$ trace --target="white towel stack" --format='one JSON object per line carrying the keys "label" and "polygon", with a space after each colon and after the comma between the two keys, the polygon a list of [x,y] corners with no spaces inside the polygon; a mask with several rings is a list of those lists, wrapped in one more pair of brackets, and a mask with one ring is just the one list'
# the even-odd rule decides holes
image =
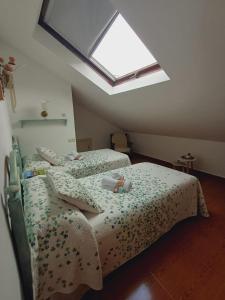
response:
{"label": "white towel stack", "polygon": [[74,151],[71,152],[65,156],[66,159],[71,161],[76,160],[80,160],[84,158],[79,154],[79,153],[74,150]]}
{"label": "white towel stack", "polygon": [[[110,176],[105,176],[102,180],[102,186],[103,188],[116,193],[124,193],[129,192],[132,186],[131,182],[129,180],[125,180],[121,175],[117,173],[114,173]],[[121,186],[117,186],[119,181],[121,181],[122,179],[123,185]]]}

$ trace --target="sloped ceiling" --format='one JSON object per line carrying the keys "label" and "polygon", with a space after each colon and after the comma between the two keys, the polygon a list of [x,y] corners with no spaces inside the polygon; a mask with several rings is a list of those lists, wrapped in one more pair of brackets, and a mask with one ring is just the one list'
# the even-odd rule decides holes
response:
{"label": "sloped ceiling", "polygon": [[41,4],[41,0],[24,0],[20,1],[6,0],[1,0],[0,7],[0,37],[13,46],[39,62],[63,78],[70,81],[74,88],[74,94],[78,94],[79,101],[98,114],[124,129],[132,131],[163,135],[225,141],[225,19],[224,15],[225,7],[225,0],[137,0],[111,0],[135,30],[168,74],[171,80],[160,84],[143,88],[120,94],[109,96],[91,82],[69,66],[64,61],[34,39],[33,34]]}

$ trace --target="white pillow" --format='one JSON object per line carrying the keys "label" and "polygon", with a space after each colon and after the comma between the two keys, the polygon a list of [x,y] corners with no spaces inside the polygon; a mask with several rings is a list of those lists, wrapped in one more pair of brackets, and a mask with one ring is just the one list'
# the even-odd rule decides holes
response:
{"label": "white pillow", "polygon": [[60,157],[53,151],[45,147],[37,147],[36,149],[39,155],[44,159],[53,165],[63,165],[64,163],[62,159],[60,159]]}
{"label": "white pillow", "polygon": [[55,172],[54,170],[49,170],[47,174],[47,178],[51,186],[57,197],[66,201],[82,210],[94,213],[100,213],[104,211],[102,207],[94,200],[88,190],[76,179],[71,175],[67,173],[60,171]]}

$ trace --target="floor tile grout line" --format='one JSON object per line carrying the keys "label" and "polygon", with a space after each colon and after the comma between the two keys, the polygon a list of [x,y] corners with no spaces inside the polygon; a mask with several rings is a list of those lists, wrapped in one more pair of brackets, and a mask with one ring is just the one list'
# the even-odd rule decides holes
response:
{"label": "floor tile grout line", "polygon": [[[152,271],[151,274],[153,277],[158,283],[167,293],[172,300],[176,300],[175,299],[169,291],[162,283]],[[181,300],[180,298],[179,300]]]}

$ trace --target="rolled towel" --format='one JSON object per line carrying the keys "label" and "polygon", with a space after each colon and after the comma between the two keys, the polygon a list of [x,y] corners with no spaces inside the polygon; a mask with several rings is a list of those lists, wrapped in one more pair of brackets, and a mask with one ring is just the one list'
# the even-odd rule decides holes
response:
{"label": "rolled towel", "polygon": [[68,154],[65,156],[66,160],[70,160],[70,161],[74,160],[74,156],[70,154]]}
{"label": "rolled towel", "polygon": [[129,180],[125,180],[124,177],[116,173],[112,174],[112,177],[108,176],[105,176],[102,180],[102,186],[103,188],[113,192],[116,193],[124,193],[129,192],[132,186],[131,182]]}
{"label": "rolled towel", "polygon": [[129,192],[130,191],[132,187],[132,183],[128,180],[125,180],[124,183],[124,185],[123,188],[125,190],[120,192]]}
{"label": "rolled towel", "polygon": [[109,176],[105,176],[104,178],[103,176],[102,183],[102,187],[105,189],[113,192],[117,182],[117,180]]}
{"label": "rolled towel", "polygon": [[113,179],[119,180],[123,178],[123,176],[122,176],[118,173],[112,173],[111,176]]}
{"label": "rolled towel", "polygon": [[66,159],[71,161],[74,160],[80,160],[84,158],[78,153],[79,152],[74,151],[70,152],[70,153],[66,155]]}
{"label": "rolled towel", "polygon": [[119,181],[118,179],[115,187],[114,190],[115,193],[125,193],[129,192],[132,186],[131,182],[129,180],[125,180],[123,176]]}

